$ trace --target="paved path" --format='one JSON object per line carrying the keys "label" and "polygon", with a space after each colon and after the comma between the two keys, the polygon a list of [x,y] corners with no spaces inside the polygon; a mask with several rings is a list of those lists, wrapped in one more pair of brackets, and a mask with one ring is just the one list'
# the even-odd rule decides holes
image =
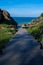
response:
{"label": "paved path", "polygon": [[38,42],[37,44],[37,42],[30,34],[29,35],[25,29],[20,28],[18,32],[16,33],[15,38],[14,36],[12,40],[11,40],[3,51],[4,53],[0,58],[0,65],[43,65],[43,50],[40,50],[40,46]]}

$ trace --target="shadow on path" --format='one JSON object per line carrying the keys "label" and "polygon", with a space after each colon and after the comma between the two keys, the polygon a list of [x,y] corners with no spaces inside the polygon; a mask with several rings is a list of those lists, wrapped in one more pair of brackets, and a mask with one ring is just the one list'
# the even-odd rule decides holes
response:
{"label": "shadow on path", "polygon": [[8,44],[7,44],[5,49],[3,51],[4,53],[2,57],[0,57],[0,65],[43,65],[43,50],[40,50],[40,46],[38,42],[37,44],[37,42],[30,34],[29,35],[25,29],[20,28],[18,32],[16,33],[15,37],[12,38],[12,40],[10,40]]}

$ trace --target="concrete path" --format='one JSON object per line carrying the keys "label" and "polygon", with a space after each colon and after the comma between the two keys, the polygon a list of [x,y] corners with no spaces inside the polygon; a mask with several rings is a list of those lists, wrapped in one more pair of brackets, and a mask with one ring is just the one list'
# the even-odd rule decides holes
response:
{"label": "concrete path", "polygon": [[7,47],[3,50],[4,54],[0,57],[0,65],[43,65],[43,50],[40,49],[40,46],[38,42],[37,44],[37,42],[30,34],[29,35],[25,29],[20,28],[18,32],[16,34],[10,42],[9,40],[9,43],[5,46]]}

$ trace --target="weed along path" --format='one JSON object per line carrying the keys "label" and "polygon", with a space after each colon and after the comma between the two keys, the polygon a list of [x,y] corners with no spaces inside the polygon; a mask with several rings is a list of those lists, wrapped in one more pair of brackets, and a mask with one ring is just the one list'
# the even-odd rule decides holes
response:
{"label": "weed along path", "polygon": [[24,29],[20,28],[18,32],[16,34],[12,39],[13,40],[10,40],[8,44],[4,50],[3,49],[3,54],[0,58],[0,65],[43,65],[43,48],[41,51],[39,43]]}

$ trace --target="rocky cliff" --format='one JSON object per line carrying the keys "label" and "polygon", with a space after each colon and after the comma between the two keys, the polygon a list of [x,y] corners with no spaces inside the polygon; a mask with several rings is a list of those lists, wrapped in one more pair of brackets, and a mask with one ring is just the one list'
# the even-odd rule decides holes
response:
{"label": "rocky cliff", "polygon": [[16,28],[17,26],[17,24],[15,20],[13,20],[13,19],[7,11],[3,10],[0,9],[0,25],[2,23],[7,24],[11,24],[15,26]]}
{"label": "rocky cliff", "polygon": [[41,45],[41,49],[43,46],[42,47],[43,43],[43,13],[35,20],[31,20],[33,21],[29,24],[27,25],[29,26],[27,30],[29,33],[33,35],[36,40],[37,38],[38,43],[39,41]]}
{"label": "rocky cliff", "polygon": [[36,20],[31,20],[33,21],[29,24],[34,27],[35,25],[40,24],[43,22],[43,12]]}

